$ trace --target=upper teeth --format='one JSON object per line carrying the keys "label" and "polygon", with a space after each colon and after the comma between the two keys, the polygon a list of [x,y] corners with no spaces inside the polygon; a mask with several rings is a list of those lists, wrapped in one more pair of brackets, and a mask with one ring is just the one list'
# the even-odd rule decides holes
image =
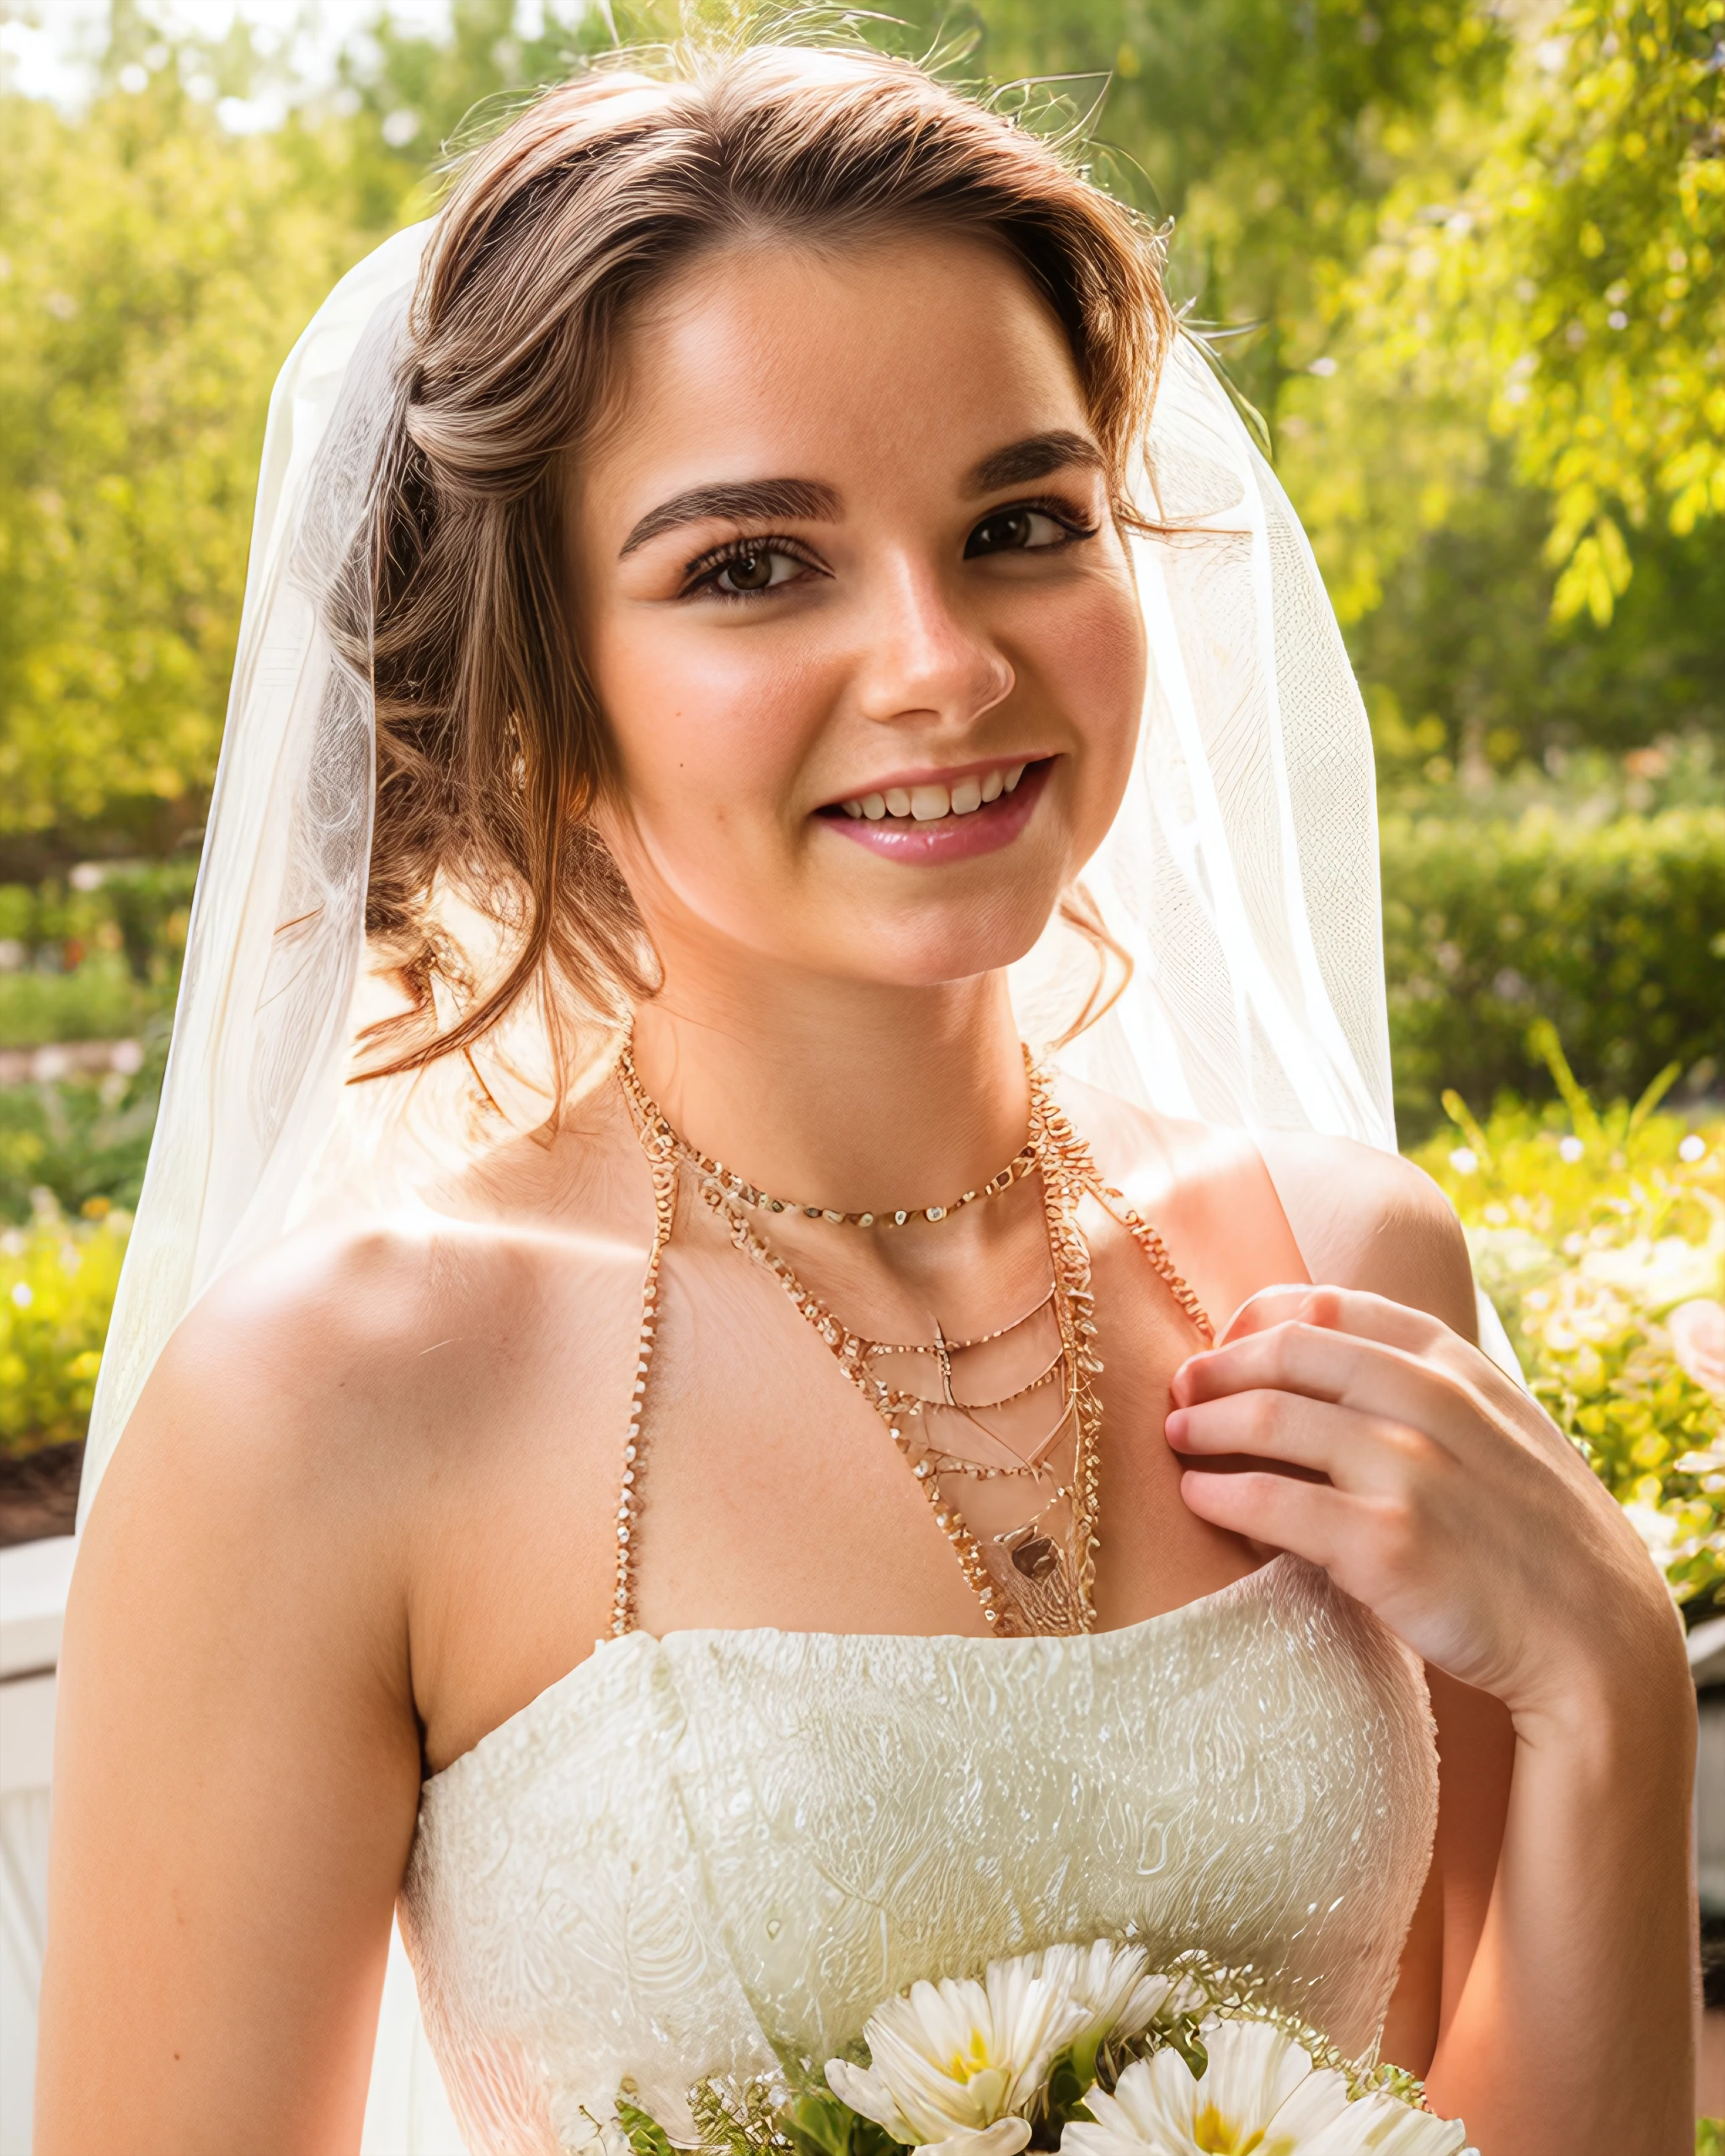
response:
{"label": "upper teeth", "polygon": [[841,806],[852,819],[906,818],[920,821],[935,820],[948,814],[965,815],[1016,789],[1027,766],[1023,762],[959,779],[950,787],[937,783],[922,784],[909,789],[896,787],[845,800]]}

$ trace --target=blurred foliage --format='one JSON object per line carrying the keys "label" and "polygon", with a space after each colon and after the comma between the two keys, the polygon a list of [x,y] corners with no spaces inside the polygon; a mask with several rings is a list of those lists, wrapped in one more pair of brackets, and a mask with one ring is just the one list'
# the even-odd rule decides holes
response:
{"label": "blurred foliage", "polygon": [[63,878],[45,878],[37,884],[0,884],[0,1046],[16,1046],[19,1039],[85,1039],[73,1032],[16,1036],[6,1022],[8,977],[35,973],[54,979],[104,957],[158,1002],[172,997],[184,947],[200,863],[188,853],[173,858],[81,863]]}
{"label": "blurred foliage", "polygon": [[996,82],[1023,76],[1089,76],[1092,99],[1108,93],[1093,129],[1103,177],[1116,184],[1128,163],[1142,172],[1146,205],[1176,220],[1172,284],[1203,321],[1263,331],[1239,355],[1235,371],[1258,408],[1273,422],[1303,320],[1327,262],[1350,262],[1373,231],[1375,203],[1397,172],[1385,141],[1418,136],[1446,96],[1491,97],[1513,46],[1497,14],[1471,0],[1316,0],[1298,8],[1267,0],[979,0],[981,67]]}
{"label": "blurred foliage", "polygon": [[1705,736],[1690,734],[1658,739],[1620,755],[1590,746],[1573,751],[1551,748],[1541,766],[1525,764],[1460,779],[1446,762],[1429,760],[1411,768],[1396,755],[1381,755],[1378,802],[1381,815],[1393,813],[1478,824],[1517,822],[1532,810],[1546,810],[1552,820],[1591,830],[1616,819],[1657,814],[1678,808],[1725,808],[1725,746]]}
{"label": "blurred foliage", "polygon": [[188,931],[197,862],[184,856],[161,862],[80,863],[67,878],[48,878],[35,885],[0,885],[0,1049],[131,1037],[170,1014]]}
{"label": "blurred foliage", "polygon": [[343,198],[337,147],[292,126],[278,135],[233,138],[163,69],[134,95],[115,88],[77,120],[13,95],[3,99],[7,154],[0,163],[0,836],[99,825],[132,844],[163,845],[200,814],[222,731],[269,381],[312,307],[362,244]]}
{"label": "blurred foliage", "polygon": [[[1387,471],[1359,440],[1345,473],[1329,472],[1319,518],[1334,555],[1345,531],[1355,552],[1347,574],[1370,596],[1377,556],[1406,541],[1409,516],[1390,505],[1413,465],[1434,498],[1410,504],[1416,517],[1442,510],[1456,482],[1445,439],[1459,427],[1474,438],[1461,472],[1482,469],[1483,416],[1510,447],[1513,474],[1549,499],[1546,563],[1558,572],[1551,605],[1558,622],[1583,612],[1607,622],[1634,567],[1624,532],[1658,515],[1680,538],[1725,510],[1725,77],[1717,54],[1725,35],[1725,0],[1578,0],[1538,36],[1520,41],[1495,112],[1449,99],[1440,121],[1384,200],[1370,246],[1325,294],[1322,312],[1332,325],[1329,403],[1374,403],[1404,452]],[[1431,408],[1445,415],[1440,434],[1406,426]]]}
{"label": "blurred foliage", "polygon": [[1503,768],[1555,743],[1632,743],[1659,731],[1702,728],[1725,740],[1725,568],[1714,520],[1725,509],[1725,0],[1584,0],[1529,13],[1496,95],[1471,98],[1448,86],[1428,125],[1389,129],[1382,144],[1398,168],[1356,253],[1317,264],[1316,302],[1299,327],[1306,371],[1279,403],[1284,478],[1300,508],[1348,633],[1380,735],[1404,756],[1415,734],[1450,765]]}
{"label": "blurred foliage", "polygon": [[[68,878],[0,887],[0,1052],[13,1051],[11,1082],[0,1084],[0,1222],[24,1222],[41,1191],[71,1212],[93,1201],[131,1209],[140,1191],[159,1097],[169,1025],[186,940],[196,863],[184,857],[161,862],[80,864]],[[77,1070],[76,1043],[110,1043],[99,1072]]]}
{"label": "blurred foliage", "polygon": [[1431,1127],[1445,1085],[1488,1102],[1500,1088],[1519,1094],[1542,1089],[1543,1073],[1525,1045],[1533,1020],[1555,1021],[1576,1060],[1614,1091],[1635,1091],[1673,1060],[1705,1087],[1725,1065],[1725,807],[1621,817],[1594,827],[1536,807],[1514,823],[1391,813],[1381,820],[1385,945],[1398,1118],[1406,1139]]}
{"label": "blurred foliage", "polygon": [[[1345,627],[1371,717],[1381,778],[1395,787],[1443,786],[1463,772],[1473,791],[1503,774],[1544,767],[1559,775],[1577,749],[1636,750],[1664,739],[1684,756],[1725,750],[1725,552],[1712,525],[1681,538],[1658,524],[1633,536],[1634,579],[1603,627],[1585,616],[1559,624],[1550,615],[1554,576],[1542,553],[1551,517],[1548,499],[1509,476],[1508,451],[1473,435],[1479,476],[1448,498],[1441,520],[1395,555],[1367,609]],[[1333,559],[1326,564],[1337,597],[1348,599]],[[1290,418],[1281,430],[1284,444],[1301,421]],[[1459,452],[1453,472],[1466,473],[1468,459]],[[1335,536],[1334,525],[1316,533],[1321,544]],[[1291,446],[1282,476],[1293,480]],[[1309,514],[1314,488],[1300,489]]]}
{"label": "blurred foliage", "polygon": [[70,1212],[93,1203],[130,1209],[136,1205],[142,1187],[159,1101],[167,1044],[166,1021],[157,1021],[140,1043],[136,1066],[93,1075],[43,1076],[0,1087],[0,1224],[26,1222],[43,1193]]}
{"label": "blurred foliage", "polygon": [[69,1222],[45,1192],[27,1225],[0,1230],[0,1456],[15,1456],[83,1437],[130,1224],[129,1217],[98,1200],[87,1217]]}
{"label": "blurred foliage", "polygon": [[155,999],[142,990],[115,954],[99,951],[71,969],[40,968],[0,974],[0,1050],[34,1048],[42,1044],[118,1041],[133,1037],[150,1016]]}
{"label": "blurred foliage", "polygon": [[1443,1186],[1461,1214],[1480,1282],[1492,1297],[1534,1391],[1630,1514],[1692,1619],[1717,1609],[1725,1585],[1725,1122],[1717,1115],[1696,1125],[1657,1108],[1669,1070],[1635,1104],[1599,1109],[1576,1081],[1549,1026],[1536,1035],[1562,1097],[1544,1111],[1505,1101],[1482,1126],[1455,1091],[1445,1097],[1455,1129],[1414,1155]]}
{"label": "blurred foliage", "polygon": [[[1388,807],[1386,880],[1402,1104],[1412,1129],[1430,1123],[1439,1085],[1537,1086],[1520,1040],[1536,1011],[1557,1018],[1589,1078],[1632,1089],[1664,1054],[1717,1055],[1712,875],[1687,841],[1569,838],[1578,770],[1598,748],[1725,774],[1725,548],[1718,545],[1720,106],[1721,0],[1540,0],[1511,11],[1477,0],[897,0],[898,24],[859,16],[852,32],[945,56],[957,78],[1050,77],[1101,177],[1175,227],[1172,280],[1262,413],[1337,598],[1372,714]],[[238,21],[218,45],[162,26],[147,0],[118,0],[89,109],[65,115],[0,89],[8,152],[0,179],[0,883],[43,883],[46,906],[76,862],[191,849],[214,771],[269,383],[296,334],[341,267],[433,200],[444,157],[601,46],[751,14],[753,0],[453,1],[446,35],[363,13],[329,77],[307,84]],[[90,937],[29,933],[28,962],[0,969],[0,1046],[137,1032],[169,990],[134,957],[163,937],[115,917]],[[1719,806],[1706,787],[1652,804]]]}

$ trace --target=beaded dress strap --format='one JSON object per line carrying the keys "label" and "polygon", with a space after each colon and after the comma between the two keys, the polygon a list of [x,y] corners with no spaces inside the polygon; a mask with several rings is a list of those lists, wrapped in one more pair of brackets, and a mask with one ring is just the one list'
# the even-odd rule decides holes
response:
{"label": "beaded dress strap", "polygon": [[642,1315],[617,1516],[617,1564],[611,1633],[613,1638],[622,1638],[636,1628],[633,1534],[639,1519],[638,1474],[643,1465],[642,1417],[658,1319],[657,1301],[662,1258],[672,1235],[679,1190],[679,1171],[675,1145],[665,1134],[642,1127],[638,1133],[649,1169],[654,1209],[654,1235],[642,1289]]}

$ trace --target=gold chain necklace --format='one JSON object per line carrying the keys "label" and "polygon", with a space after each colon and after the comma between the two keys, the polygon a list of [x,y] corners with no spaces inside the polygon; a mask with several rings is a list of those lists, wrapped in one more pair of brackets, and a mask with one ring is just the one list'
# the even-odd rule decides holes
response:
{"label": "gold chain necklace", "polygon": [[[1051,1097],[1044,1074],[1025,1049],[1031,1105],[1029,1137],[1011,1168],[1025,1161],[1040,1170],[1054,1280],[1050,1289],[1028,1315],[977,1341],[905,1346],[871,1341],[849,1329],[755,1231],[739,1205],[757,1202],[755,1188],[684,1140],[642,1086],[626,1043],[616,1070],[652,1176],[656,1224],[643,1291],[643,1316],[617,1515],[612,1636],[623,1636],[635,1625],[635,1564],[644,1450],[643,1414],[655,1336],[660,1264],[674,1225],[681,1167],[692,1169],[701,1196],[725,1226],[734,1245],[769,1271],[881,1420],[924,1492],[995,1636],[1093,1630],[1093,1586],[1099,1500],[1098,1455],[1102,1412],[1091,1380],[1098,1371],[1088,1247],[1076,1220],[1080,1200],[1090,1193],[1130,1232],[1206,1346],[1214,1337],[1211,1323],[1156,1234],[1101,1177],[1088,1149]],[[950,1354],[1007,1334],[1051,1306],[1060,1339],[1059,1356],[1013,1398],[1033,1390],[1061,1372],[1064,1412],[1032,1461],[1011,1468],[985,1467],[942,1450],[926,1438],[926,1412],[939,1404],[889,1384],[873,1367],[879,1356],[918,1352],[938,1356],[950,1401]],[[942,1483],[947,1476],[1045,1476],[1042,1462],[1069,1427],[1074,1437],[1073,1470],[1032,1520],[981,1543]],[[1046,1513],[1063,1499],[1070,1508],[1065,1545],[1042,1527]],[[998,1177],[961,1202],[1007,1185]],[[889,1213],[879,1225],[902,1225],[903,1216]],[[797,1209],[815,1218],[825,1209]],[[837,1216],[865,1225],[865,1216]]]}
{"label": "gold chain necklace", "polygon": [[[944,1205],[880,1211],[842,1211],[773,1196],[692,1145],[688,1140],[674,1133],[681,1157],[699,1174],[722,1184],[729,1197],[762,1211],[776,1214],[793,1214],[830,1224],[869,1229],[901,1227],[915,1220],[937,1225],[972,1203],[1001,1194],[1037,1166],[1033,1147],[1028,1142],[1005,1167],[978,1188],[965,1191]],[[638,1123],[643,1113],[660,1113],[644,1089],[633,1066],[631,1049],[625,1045],[617,1072]]]}

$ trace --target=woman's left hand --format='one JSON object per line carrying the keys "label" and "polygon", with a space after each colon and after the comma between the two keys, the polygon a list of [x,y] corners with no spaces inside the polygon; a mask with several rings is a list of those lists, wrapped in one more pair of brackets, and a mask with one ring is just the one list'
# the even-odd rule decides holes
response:
{"label": "woman's left hand", "polygon": [[1214,1348],[1188,1359],[1172,1380],[1167,1442],[1188,1462],[1182,1493],[1190,1509],[1218,1526],[1315,1562],[1432,1664],[1502,1700],[1518,1721],[1627,1695],[1668,1659],[1682,1660],[1680,1634],[1666,1588],[1628,1520],[1532,1397],[1439,1319],[1374,1294],[1319,1285],[1265,1289],[1242,1306]]}

